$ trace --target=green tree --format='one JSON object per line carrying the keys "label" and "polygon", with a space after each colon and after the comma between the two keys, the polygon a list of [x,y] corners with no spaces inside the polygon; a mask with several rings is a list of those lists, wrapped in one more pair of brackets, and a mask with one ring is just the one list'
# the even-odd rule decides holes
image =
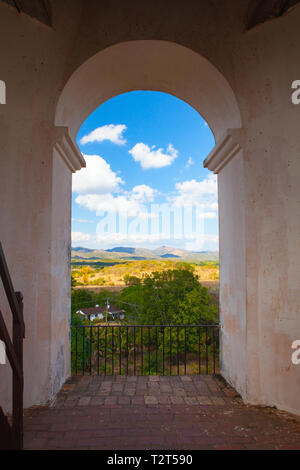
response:
{"label": "green tree", "polygon": [[71,328],[71,366],[73,375],[77,370],[82,370],[84,366],[85,369],[89,363],[90,353],[90,339],[86,335],[86,333],[83,328],[86,322],[81,315],[76,313],[71,313],[71,326],[78,328]]}
{"label": "green tree", "polygon": [[73,289],[71,295],[71,314],[73,314],[81,308],[84,307],[89,307],[93,306],[93,293],[84,289]]}
{"label": "green tree", "polygon": [[197,277],[189,266],[184,266],[179,269],[171,269],[166,271],[156,272],[145,276],[143,281],[128,287],[123,290],[120,296],[120,300],[139,306],[137,319],[139,324],[153,324],[157,325],[178,324],[197,324],[209,322],[211,324],[217,322],[217,311],[216,307],[212,305],[211,298],[206,288],[202,287]]}

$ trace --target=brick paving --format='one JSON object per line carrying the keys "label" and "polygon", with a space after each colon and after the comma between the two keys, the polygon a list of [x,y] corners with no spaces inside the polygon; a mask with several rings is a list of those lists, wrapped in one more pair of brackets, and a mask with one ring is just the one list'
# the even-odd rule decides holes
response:
{"label": "brick paving", "polygon": [[269,408],[246,406],[234,390],[226,384],[220,376],[174,376],[170,377],[154,376],[113,376],[71,377],[64,386],[52,407],[38,407],[28,410],[25,414],[25,424],[24,445],[26,449],[92,449],[115,450],[156,450],[231,449],[300,449],[300,418]]}

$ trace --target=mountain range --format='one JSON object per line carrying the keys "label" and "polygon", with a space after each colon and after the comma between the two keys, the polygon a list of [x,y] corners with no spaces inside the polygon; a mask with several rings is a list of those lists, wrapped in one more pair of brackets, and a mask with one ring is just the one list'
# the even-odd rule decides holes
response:
{"label": "mountain range", "polygon": [[126,247],[122,246],[123,247],[116,247],[106,250],[85,248],[83,247],[72,247],[72,259],[77,261],[82,260],[122,260],[126,261],[135,260],[148,260],[171,259],[193,262],[210,261],[219,261],[219,254],[217,251],[213,252],[205,251],[197,252],[164,246],[154,249]]}

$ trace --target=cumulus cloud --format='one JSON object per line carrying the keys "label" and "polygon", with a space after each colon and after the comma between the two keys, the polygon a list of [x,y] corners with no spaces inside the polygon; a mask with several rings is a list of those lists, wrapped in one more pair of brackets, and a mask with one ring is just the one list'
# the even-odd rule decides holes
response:
{"label": "cumulus cloud", "polygon": [[192,158],[193,157],[189,157],[189,158],[186,165],[185,164],[185,168],[189,168],[191,166],[195,164],[195,163]]}
{"label": "cumulus cloud", "polygon": [[72,238],[72,242],[76,243],[80,242],[84,242],[91,241],[93,238],[94,237],[90,234],[85,233],[81,232],[72,232],[71,237]]}
{"label": "cumulus cloud", "polygon": [[165,234],[150,234],[138,233],[138,232],[130,234],[126,234],[115,232],[108,233],[100,233],[96,235],[96,239],[98,243],[104,244],[119,245],[123,244],[128,245],[140,245],[151,244],[164,241],[165,242],[169,241],[169,237]]}
{"label": "cumulus cloud", "polygon": [[202,235],[197,237],[192,241],[188,241],[185,246],[187,250],[196,251],[203,251],[201,250],[210,251],[217,251],[219,247],[218,248],[219,242],[219,236],[217,235],[203,234]]}
{"label": "cumulus cloud", "polygon": [[169,144],[165,152],[162,148],[155,149],[155,145],[150,148],[147,144],[140,142],[135,145],[129,152],[132,156],[135,161],[140,163],[143,169],[158,168],[165,167],[171,165],[173,161],[177,158],[178,154],[178,150],[175,149],[172,144]]}
{"label": "cumulus cloud", "polygon": [[172,198],[172,202],[176,205],[183,206],[191,205],[196,206],[201,206],[207,208],[212,208],[217,209],[217,179],[216,175],[210,174],[208,177],[201,181],[194,180],[190,180],[180,183],[176,183],[177,194]]}
{"label": "cumulus cloud", "polygon": [[139,203],[123,195],[117,196],[110,194],[101,195],[95,194],[78,195],[75,202],[83,207],[84,207],[91,211],[98,212],[98,213],[107,211],[111,213],[119,212],[122,213],[128,213],[134,215],[139,211],[140,205]]}
{"label": "cumulus cloud", "polygon": [[143,213],[146,218],[147,211],[143,204],[153,201],[155,192],[152,188],[146,185],[141,185],[133,187],[132,191],[116,196],[110,193],[108,194],[82,194],[76,197],[76,203],[92,211],[99,213],[105,212],[114,213],[118,212],[119,214],[125,213],[129,216],[136,216],[137,214],[141,217]]}
{"label": "cumulus cloud", "polygon": [[138,185],[133,188],[131,194],[132,199],[133,199],[141,203],[152,202],[154,201],[155,190],[152,188],[144,184],[140,185]]}
{"label": "cumulus cloud", "polygon": [[96,142],[100,143],[106,140],[118,145],[126,145],[126,140],[123,136],[123,134],[127,128],[127,126],[123,124],[119,124],[115,125],[110,123],[109,125],[105,125],[97,128],[85,136],[81,138],[80,143],[84,145],[84,144]]}
{"label": "cumulus cloud", "polygon": [[200,219],[216,219],[218,210],[218,196],[217,179],[216,175],[211,174],[200,182],[194,179],[175,184],[176,192],[169,200],[174,206],[183,207],[187,207],[192,206],[196,208],[196,216]]}
{"label": "cumulus cloud", "polygon": [[118,177],[116,173],[112,171],[110,166],[100,155],[84,155],[86,162],[86,167],[77,172],[73,175],[72,186],[72,191],[81,194],[105,194],[119,190],[119,185],[123,183],[122,179]]}
{"label": "cumulus cloud", "polygon": [[91,248],[100,248],[105,249],[120,245],[142,247],[154,248],[161,245],[167,245],[194,251],[211,250],[218,250],[218,235],[212,235],[204,234],[192,237],[188,237],[181,240],[176,240],[176,244],[167,234],[162,233],[156,234],[133,232],[135,233],[121,233],[113,231],[103,232],[91,235],[74,232],[79,235],[72,234],[72,243],[77,244]]}

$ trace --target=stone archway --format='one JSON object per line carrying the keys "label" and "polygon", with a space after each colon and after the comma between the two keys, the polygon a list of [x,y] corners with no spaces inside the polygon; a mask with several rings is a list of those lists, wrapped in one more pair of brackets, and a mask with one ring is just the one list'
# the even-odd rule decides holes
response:
{"label": "stone archway", "polygon": [[151,90],[165,92],[176,96],[194,107],[205,119],[209,124],[218,142],[228,129],[241,127],[241,118],[237,102],[229,83],[216,67],[203,57],[187,48],[172,42],[152,40],[139,40],[121,43],[104,49],[83,63],[69,78],[60,96],[57,106],[55,121],[55,125],[68,127],[71,138],[75,139],[79,127],[89,114],[104,102],[116,95],[135,90]]}
{"label": "stone archway", "polygon": [[[168,41],[142,40],[121,43],[104,49],[83,63],[69,78],[58,100],[55,119],[56,131],[54,146],[54,159],[61,156],[71,171],[76,171],[84,164],[75,143],[76,135],[82,123],[96,108],[109,99],[119,94],[135,90],[153,90],[165,92],[176,96],[189,104],[201,114],[209,124],[215,136],[216,146],[205,162],[205,166],[219,175],[219,209],[221,241],[220,245],[222,266],[221,273],[222,350],[221,357],[223,375],[246,397],[246,332],[245,309],[246,290],[245,279],[245,252],[243,192],[242,126],[238,103],[228,82],[218,69],[203,57],[187,48]],[[231,260],[235,257],[235,271],[230,270]],[[65,211],[70,212],[70,201],[67,197]],[[65,305],[66,301],[62,298],[65,294],[61,293],[61,300]],[[224,189],[231,187],[231,195]],[[57,210],[61,211],[61,202]],[[230,162],[230,170],[226,169]]]}
{"label": "stone archway", "polygon": [[[160,2],[157,9],[150,3],[116,1],[116,9],[106,2],[75,0],[62,2],[52,1],[52,28],[21,14],[5,2],[0,2],[3,57],[1,78],[7,85],[6,105],[1,105],[1,190],[4,197],[0,198],[1,240],[16,289],[23,292],[26,333],[24,348],[25,385],[24,407],[46,403],[54,397],[69,374],[69,333],[68,316],[70,297],[69,274],[71,174],[85,164],[74,142],[76,130],[89,112],[113,95],[135,89],[155,89],[174,94],[196,108],[209,123],[215,135],[217,145],[206,162],[207,167],[218,173],[220,214],[222,341],[222,373],[249,403],[273,406],[299,414],[299,366],[292,363],[292,344],[299,339],[300,325],[299,259],[300,255],[299,181],[300,175],[299,105],[293,105],[291,84],[299,78],[299,32],[300,10],[297,6],[273,21],[264,22],[266,15],[255,29],[246,31],[249,1],[203,2],[200,9],[197,2]],[[0,391],[1,405],[7,411],[11,405],[10,369],[1,369]],[[0,289],[1,306],[5,319],[11,318]]]}

